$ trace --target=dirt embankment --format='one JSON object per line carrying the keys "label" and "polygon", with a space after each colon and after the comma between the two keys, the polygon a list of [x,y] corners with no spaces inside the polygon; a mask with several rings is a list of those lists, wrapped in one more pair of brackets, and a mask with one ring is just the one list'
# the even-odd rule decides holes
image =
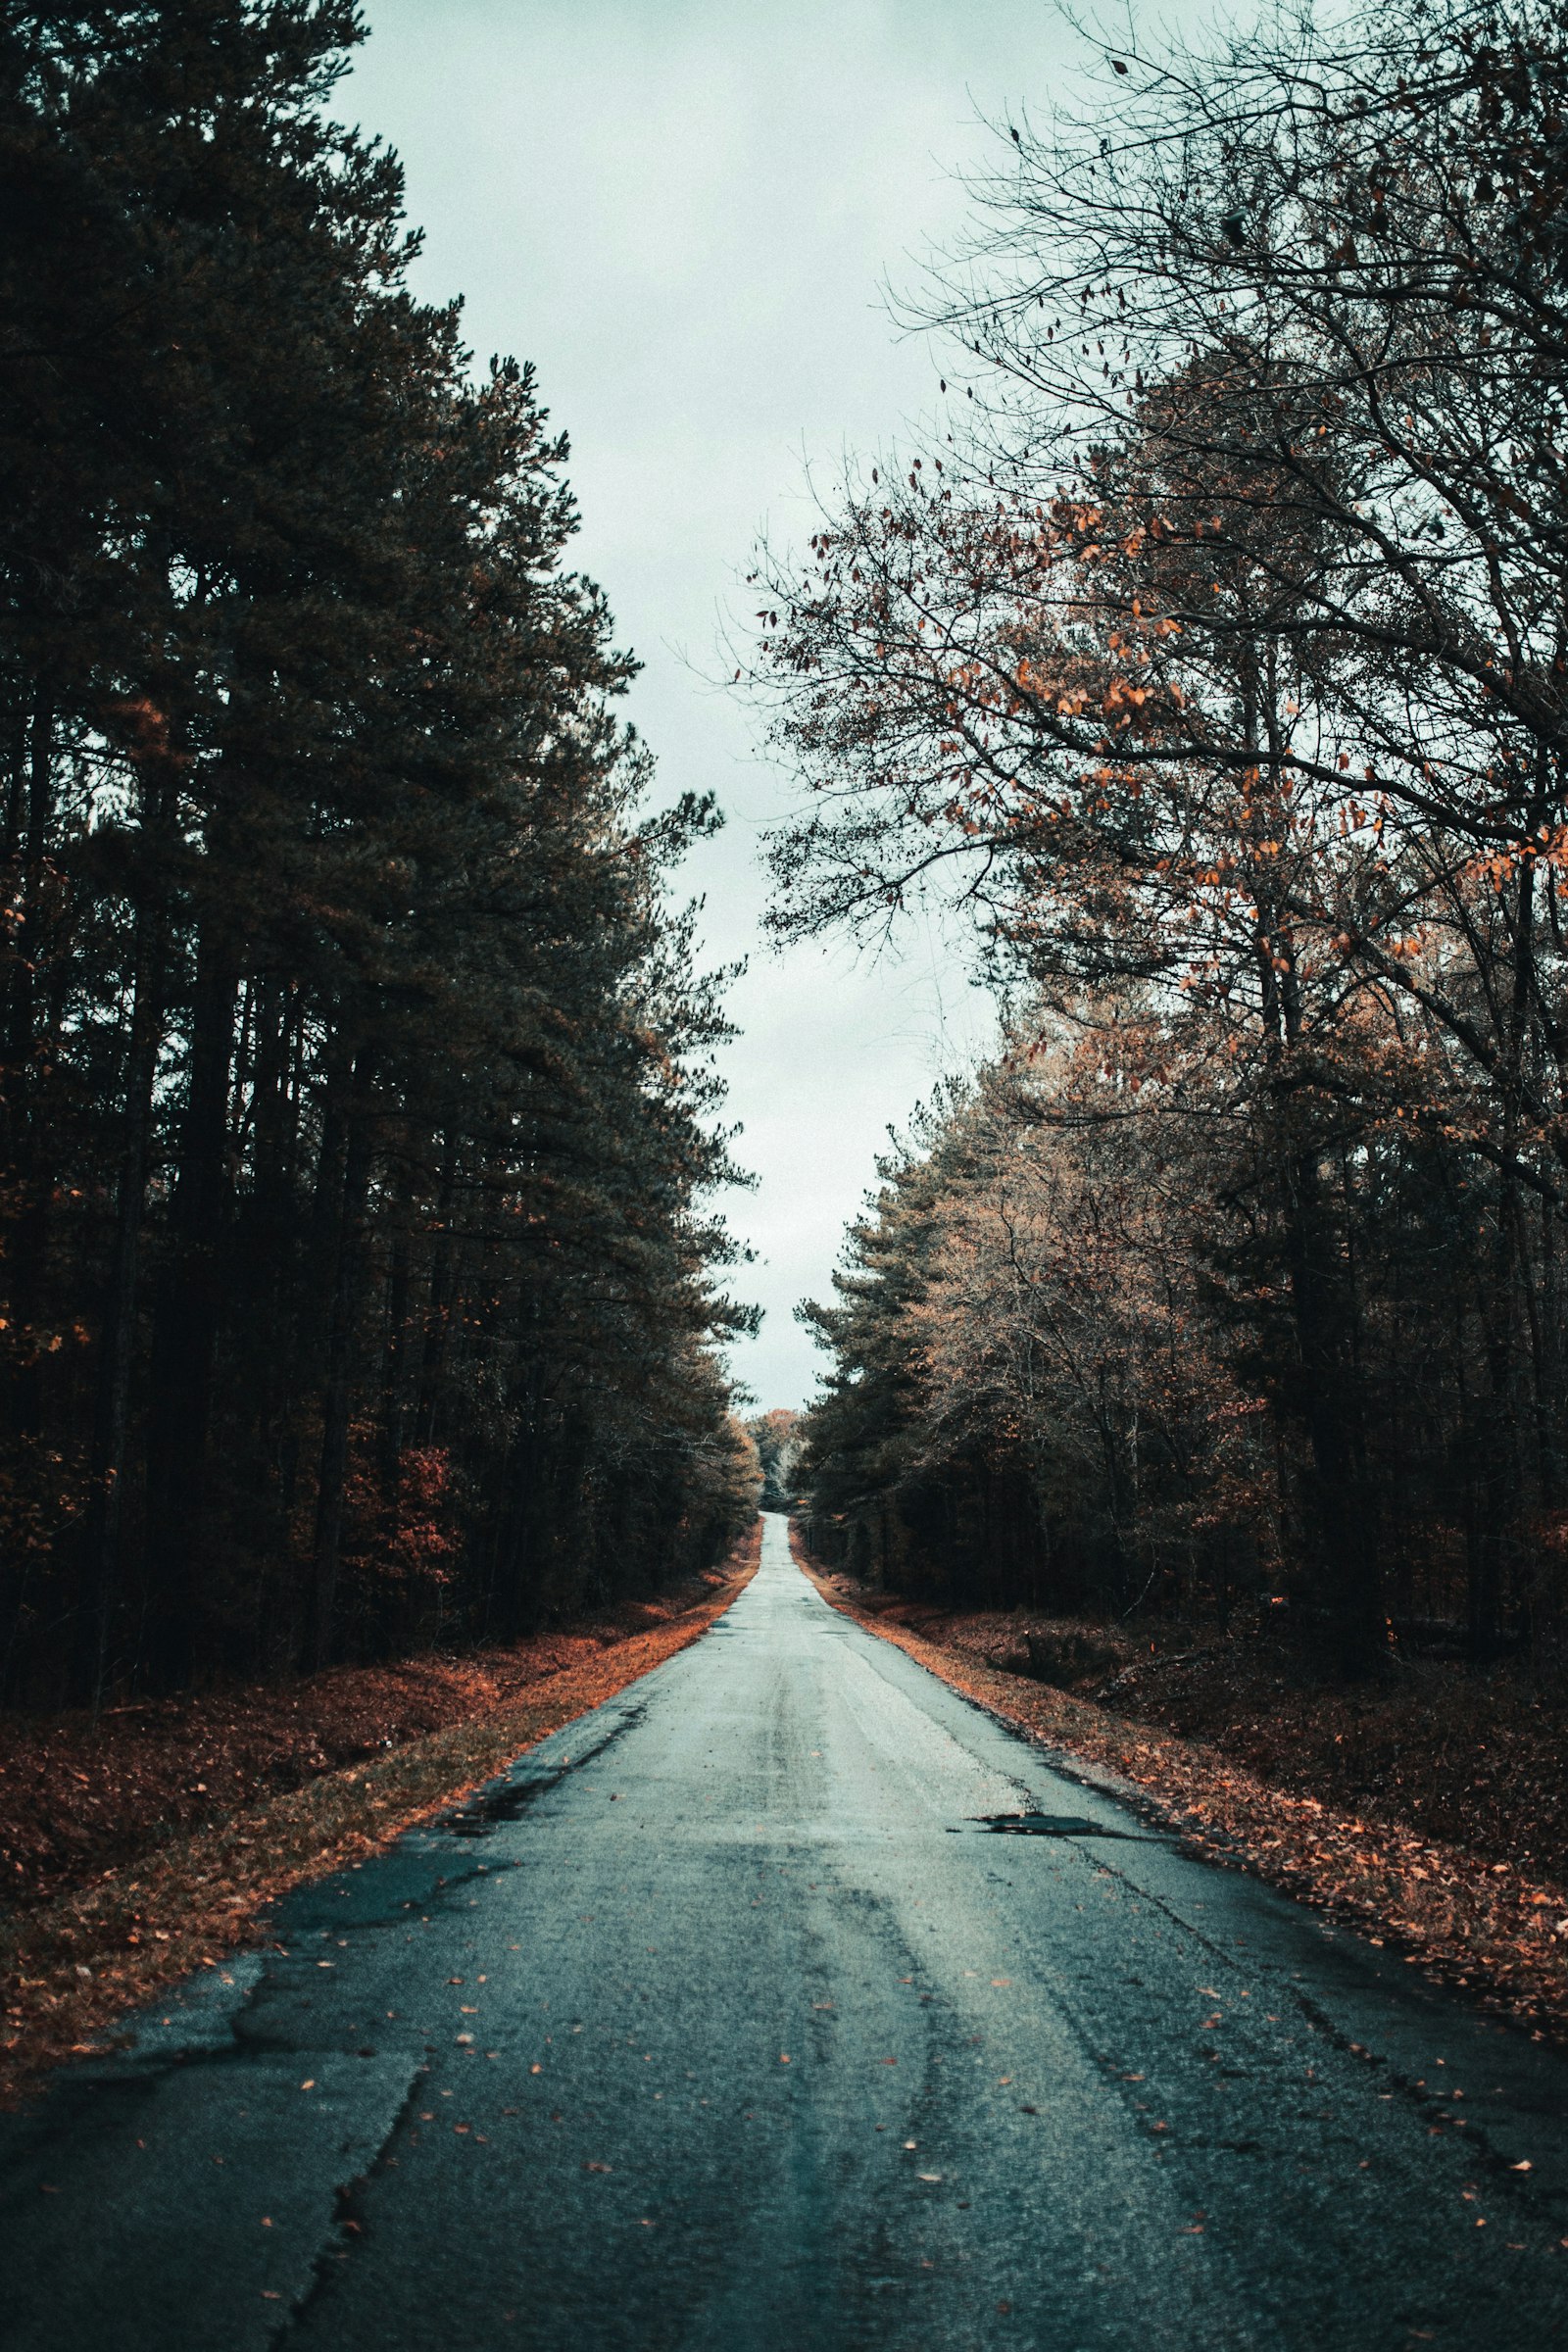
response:
{"label": "dirt embankment", "polygon": [[812,1563],[796,1543],[796,1556],[829,1600],[1042,1742],[1119,1777],[1187,1839],[1233,1866],[1246,1867],[1542,2032],[1568,2036],[1568,1710],[1532,1689],[1516,1668],[1473,1678],[1456,1665],[1421,1662],[1373,1687],[1327,1687],[1306,1677],[1287,1644],[1265,1631],[1223,1639],[1194,1628],[1102,1628],[1019,1612],[954,1612],[868,1591]]}
{"label": "dirt embankment", "polygon": [[43,2068],[92,2045],[122,2012],[193,1967],[220,1965],[224,1951],[255,1939],[254,1913],[295,1884],[361,1859],[422,1816],[452,1803],[521,1751],[612,1695],[703,1634],[756,1572],[760,1523],[722,1569],[661,1600],[624,1605],[592,1623],[499,1649],[375,1667],[335,1669],[286,1689],[242,1688],[107,1713],[95,1731],[85,1716],[0,1721],[0,2099],[13,2095]]}

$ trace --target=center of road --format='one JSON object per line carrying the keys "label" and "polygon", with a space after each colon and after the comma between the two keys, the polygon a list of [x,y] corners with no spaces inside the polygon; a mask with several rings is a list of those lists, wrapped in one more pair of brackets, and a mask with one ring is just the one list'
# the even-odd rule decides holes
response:
{"label": "center of road", "polygon": [[687,2352],[963,2352],[1000,2347],[1533,2347],[1561,2336],[1568,2312],[1568,2072],[1558,2057],[1412,1982],[1413,1973],[1250,1881],[1188,1856],[1088,1771],[1047,1755],[826,1604],[791,1562],[782,1521],[768,1518],[759,1575],[706,1638],[532,1751],[478,1799],[279,1907],[273,1948],[168,2000],[124,2056],[72,2072],[27,2113],[0,2120],[0,2190],[10,2272],[0,2344],[39,2352],[239,2352],[277,2343],[348,2352],[454,2345]]}

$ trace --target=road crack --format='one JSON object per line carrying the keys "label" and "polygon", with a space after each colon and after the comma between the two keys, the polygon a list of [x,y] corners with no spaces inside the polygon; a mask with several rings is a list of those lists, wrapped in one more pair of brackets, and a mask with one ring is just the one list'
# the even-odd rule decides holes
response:
{"label": "road crack", "polygon": [[387,2170],[392,2147],[415,2115],[416,2099],[423,2094],[426,2066],[416,2067],[403,2097],[373,2156],[361,2172],[334,2187],[331,2227],[313,2259],[311,2281],[295,2299],[268,2339],[270,2346],[282,2345],[292,2336],[341,2275],[341,2268],[369,2233],[366,2206],[371,2183]]}

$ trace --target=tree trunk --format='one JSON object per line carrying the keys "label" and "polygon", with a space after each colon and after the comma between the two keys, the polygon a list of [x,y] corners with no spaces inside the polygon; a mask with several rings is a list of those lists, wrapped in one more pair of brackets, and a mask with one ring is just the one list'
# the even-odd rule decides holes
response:
{"label": "tree trunk", "polygon": [[145,1544],[147,1590],[151,1597],[150,1665],[164,1688],[178,1689],[188,1682],[194,1665],[200,1561],[204,1532],[213,1378],[222,1291],[222,1259],[228,1222],[227,1129],[236,976],[230,943],[209,924],[198,948],[189,1080],[172,1216],[172,1250],[160,1288],[153,1345]]}
{"label": "tree trunk", "polygon": [[387,1285],[387,1318],[383,1352],[379,1425],[379,1475],[383,1501],[389,1511],[395,1511],[399,1500],[406,1408],[406,1365],[408,1350],[411,1281],[410,1218],[411,1212],[411,1183],[405,1166],[398,1180]]}
{"label": "tree trunk", "polygon": [[361,1292],[364,1221],[372,1158],[369,1059],[363,1053],[357,1057],[350,1081],[345,1152],[337,1223],[321,1415],[321,1447],[318,1471],[315,1540],[304,1663],[309,1671],[318,1671],[330,1662],[342,1534],[351,1411],[351,1370]]}
{"label": "tree trunk", "polygon": [[1321,1603],[1329,1612],[1333,1642],[1342,1670],[1354,1679],[1371,1671],[1382,1651],[1382,1601],[1375,1501],[1366,1477],[1351,1301],[1338,1258],[1337,1239],[1325,1208],[1315,1151],[1291,1153],[1287,1167],[1287,1245],[1293,1310],[1301,1369],[1301,1408],[1312,1458],[1312,1514]]}
{"label": "tree trunk", "polygon": [[7,972],[5,1156],[16,1198],[15,1221],[6,1254],[12,1334],[9,1424],[15,1437],[27,1446],[39,1437],[42,1423],[41,1351],[37,1342],[43,1313],[52,1191],[44,1146],[37,1015],[37,977],[46,957],[44,890],[53,808],[53,713],[43,706],[34,712],[24,756],[25,816],[18,846],[21,915],[15,954]]}
{"label": "tree trunk", "polygon": [[451,1227],[456,1196],[457,1158],[455,1143],[447,1139],[436,1214],[428,1298],[415,1422],[415,1444],[429,1446],[435,1434],[441,1379],[445,1356],[454,1270],[454,1244]]}
{"label": "tree trunk", "polygon": [[129,1408],[154,1082],[162,1026],[162,1000],[166,952],[166,917],[162,903],[143,903],[136,915],[131,1014],[124,1082],[124,1106],[114,1235],[101,1329],[91,1474],[92,1501],[85,1526],[84,1570],[76,1642],[78,1682],[88,1692],[95,1713],[101,1704],[111,1666],[115,1616],[120,1591]]}

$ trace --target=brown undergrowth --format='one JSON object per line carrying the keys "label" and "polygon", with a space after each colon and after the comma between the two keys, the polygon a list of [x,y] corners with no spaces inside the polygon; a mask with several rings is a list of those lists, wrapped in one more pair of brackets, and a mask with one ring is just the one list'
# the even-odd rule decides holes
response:
{"label": "brown undergrowth", "polygon": [[[1085,1673],[1117,1685],[1104,1703],[1028,1676],[1027,1633],[1036,1634],[1036,1658],[1107,1643],[1102,1631],[1010,1614],[952,1612],[871,1592],[813,1563],[791,1533],[797,1559],[827,1599],[997,1714],[1053,1747],[1115,1775],[1198,1850],[1254,1873],[1538,2031],[1568,2037],[1568,1888],[1559,1770],[1567,1738],[1514,1688],[1464,1690],[1456,1676],[1380,1693],[1290,1687],[1266,1642],[1250,1669],[1192,1659],[1162,1675],[1143,1671],[1150,1645],[1122,1635]],[[1483,1776],[1485,1801],[1467,1812],[1461,1795]],[[1517,1772],[1510,1813],[1510,1761]]]}
{"label": "brown undergrowth", "polygon": [[328,1671],[286,1691],[239,1690],[104,1718],[95,1736],[84,1719],[7,1724],[0,1733],[0,1832],[9,1883],[0,1928],[0,2100],[11,2101],[45,2068],[95,2046],[124,2012],[191,1969],[220,1966],[224,1952],[259,1939],[254,1914],[295,1885],[362,1859],[421,1818],[456,1801],[522,1751],[618,1691],[696,1639],[728,1607],[757,1569],[760,1524],[721,1570],[665,1599],[623,1607],[592,1625],[467,1656]]}

